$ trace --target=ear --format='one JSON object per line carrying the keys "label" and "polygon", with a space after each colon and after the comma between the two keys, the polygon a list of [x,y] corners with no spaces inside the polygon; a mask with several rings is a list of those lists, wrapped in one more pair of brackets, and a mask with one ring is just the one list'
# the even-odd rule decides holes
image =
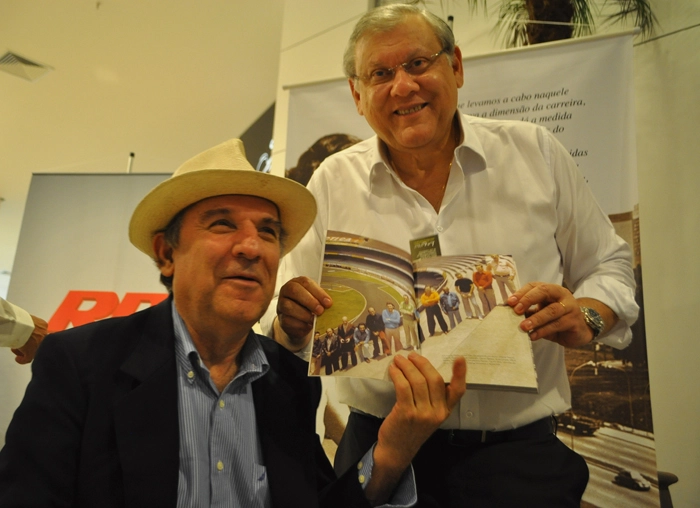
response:
{"label": "ear", "polygon": [[362,109],[360,92],[356,89],[356,80],[352,78],[349,78],[348,81],[351,91],[351,93],[355,102],[356,108],[358,112],[361,116],[364,116],[363,109]]}
{"label": "ear", "polygon": [[172,257],[172,249],[165,240],[164,233],[160,232],[153,237],[153,251],[156,259],[156,263],[162,275],[170,278],[174,272],[174,265]]}
{"label": "ear", "polygon": [[457,88],[461,88],[464,82],[463,67],[462,56],[460,48],[456,45],[452,64],[453,72],[454,72],[457,86]]}

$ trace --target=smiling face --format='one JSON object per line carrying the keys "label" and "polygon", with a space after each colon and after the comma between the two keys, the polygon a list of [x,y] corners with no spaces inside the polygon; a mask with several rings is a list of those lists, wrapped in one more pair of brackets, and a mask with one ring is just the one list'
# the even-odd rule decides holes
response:
{"label": "smiling face", "polygon": [[193,336],[246,334],[267,308],[274,292],[276,274],[281,253],[281,227],[276,206],[269,201],[258,197],[238,195],[225,195],[202,200],[186,211],[180,232],[178,246],[174,248],[167,245],[161,232],[154,237],[154,245],[162,275],[173,277],[173,294],[176,307]]}
{"label": "smiling face", "polygon": [[[452,65],[447,55],[440,55],[425,73],[418,76],[410,76],[400,66],[391,82],[373,86],[363,79],[350,79],[350,86],[359,114],[364,115],[371,127],[391,150],[406,152],[423,149],[439,149],[447,145],[452,138],[453,119],[457,109],[458,89],[463,85],[463,73],[460,50],[456,47]],[[378,68],[391,68],[418,57],[427,57],[441,50],[440,42],[428,23],[419,16],[411,16],[392,30],[362,37],[357,44],[355,53],[357,65],[356,72],[357,76],[366,76]]]}

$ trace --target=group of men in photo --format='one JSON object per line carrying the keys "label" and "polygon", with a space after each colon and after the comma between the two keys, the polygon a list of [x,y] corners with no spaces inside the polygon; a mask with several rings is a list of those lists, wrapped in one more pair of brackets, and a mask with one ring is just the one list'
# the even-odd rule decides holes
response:
{"label": "group of men in photo", "polygon": [[403,300],[396,309],[394,302],[387,302],[381,313],[377,313],[374,307],[368,307],[364,322],[353,324],[346,315],[342,317],[342,322],[335,328],[327,328],[323,334],[318,330],[314,332],[311,356],[311,372],[316,375],[322,372],[326,375],[346,371],[362,363],[368,363],[372,360],[382,359],[402,350],[414,350],[420,346],[415,325],[417,318],[416,308],[408,294],[403,296]]}

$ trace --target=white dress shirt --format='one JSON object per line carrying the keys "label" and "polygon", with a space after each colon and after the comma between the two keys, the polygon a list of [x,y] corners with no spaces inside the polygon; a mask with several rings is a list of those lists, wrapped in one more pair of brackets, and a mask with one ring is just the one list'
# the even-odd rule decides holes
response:
{"label": "white dress shirt", "polygon": [[[594,198],[571,156],[549,131],[532,123],[481,119],[460,114],[463,137],[455,152],[446,190],[439,214],[422,195],[405,185],[386,162],[376,136],[325,159],[307,185],[318,201],[318,216],[311,230],[294,250],[282,260],[278,276],[278,288],[292,277],[304,275],[319,280],[325,234],[330,229],[377,239],[408,251],[410,240],[438,234],[442,255],[511,253],[520,273],[520,282],[538,281],[566,285],[578,297],[591,297],[608,305],[620,318],[616,326],[598,341],[622,349],[632,340],[630,328],[637,316],[630,246],[616,235],[612,225]],[[564,347],[542,339],[533,345],[540,394],[475,390],[468,389],[456,409],[442,427],[487,430],[508,430],[569,409],[570,391],[564,360]],[[337,378],[340,401],[369,414],[385,417],[395,401],[393,384],[377,380]],[[274,299],[261,325],[269,332],[277,303]]]}

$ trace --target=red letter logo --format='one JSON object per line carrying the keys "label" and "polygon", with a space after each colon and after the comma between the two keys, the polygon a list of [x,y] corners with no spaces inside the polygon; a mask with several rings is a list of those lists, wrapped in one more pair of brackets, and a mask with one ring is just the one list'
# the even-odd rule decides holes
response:
{"label": "red letter logo", "polygon": [[155,305],[168,297],[166,294],[150,293],[127,293],[121,303],[116,293],[105,291],[69,291],[69,293],[48,322],[48,332],[55,332],[67,329],[70,324],[74,327],[89,323],[109,317],[126,316],[136,311],[141,304]]}

